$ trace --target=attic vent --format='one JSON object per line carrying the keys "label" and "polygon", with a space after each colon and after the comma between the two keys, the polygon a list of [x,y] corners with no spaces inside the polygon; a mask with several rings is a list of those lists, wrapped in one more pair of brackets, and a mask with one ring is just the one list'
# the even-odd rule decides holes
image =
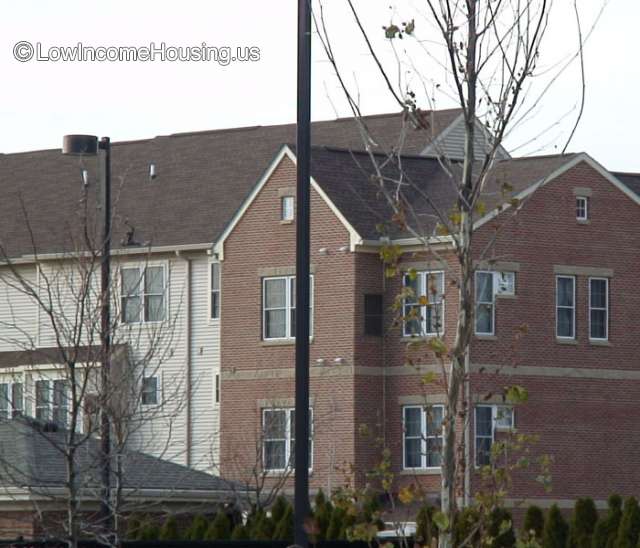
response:
{"label": "attic vent", "polygon": [[156,167],[155,163],[150,163],[149,166],[149,179],[151,180],[155,179],[157,175],[156,172]]}

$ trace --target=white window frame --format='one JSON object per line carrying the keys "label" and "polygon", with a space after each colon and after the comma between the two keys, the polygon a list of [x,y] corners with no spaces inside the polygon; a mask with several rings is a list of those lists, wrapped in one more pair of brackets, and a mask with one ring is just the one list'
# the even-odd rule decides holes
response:
{"label": "white window frame", "polygon": [[[60,426],[69,427],[70,401],[70,380],[62,378],[45,379],[43,378],[34,380],[34,416],[38,418],[38,412],[41,408],[45,411],[44,416],[38,419],[46,422],[54,422],[54,415],[57,409],[65,409],[65,415],[66,419],[64,424],[60,424]],[[60,405],[55,401],[56,387],[56,383],[64,383],[66,387],[65,393],[66,405]],[[43,382],[46,386],[46,400],[40,405],[38,405],[38,384]]]}
{"label": "white window frame", "polygon": [[[221,263],[216,261],[210,261],[208,268],[209,281],[208,286],[209,290],[208,309],[209,310],[208,317],[210,321],[216,321],[220,320],[221,310]],[[214,265],[217,265],[218,275],[218,288],[214,289],[213,285],[214,281],[213,271],[214,269]],[[214,316],[213,297],[216,292],[217,294],[217,316]]]}
{"label": "white window frame", "polygon": [[[161,394],[162,378],[160,372],[156,372],[152,374],[147,376],[145,374],[142,378],[140,396],[140,403],[143,408],[149,408],[155,406],[161,405]],[[155,379],[156,383],[155,398],[156,402],[146,403],[144,402],[145,386],[145,381],[149,379]]]}
{"label": "white window frame", "polygon": [[292,195],[285,195],[280,197],[280,220],[284,222],[292,222],[295,218],[295,197]]}
{"label": "white window frame", "polygon": [[[576,196],[576,220],[583,221],[588,220],[588,215],[589,201],[588,197],[582,196]],[[579,213],[582,209],[582,215]]]}
{"label": "white window frame", "polygon": [[[295,284],[296,275],[288,275],[286,276],[270,276],[262,278],[262,340],[267,341],[292,340],[295,339],[295,334],[292,330],[291,321],[291,313],[295,306],[295,302],[292,302],[292,284]],[[267,337],[267,329],[266,312],[273,309],[265,308],[266,300],[266,286],[268,281],[274,281],[277,280],[285,280],[285,337]],[[313,322],[314,306],[314,275],[310,274],[310,296],[309,305],[310,309],[309,328],[309,336],[313,338],[314,320]]]}
{"label": "white window frame", "polygon": [[[443,270],[425,270],[416,272],[416,279],[419,280],[419,294],[424,290],[424,295],[430,300],[432,295],[429,289],[429,278],[434,275],[441,275],[441,297],[440,301],[427,305],[421,305],[417,304],[420,294],[414,295],[415,303],[407,302],[406,298],[403,299],[403,317],[407,317],[407,307],[420,307],[420,318],[415,320],[420,322],[420,333],[416,334],[407,329],[412,320],[407,321],[403,321],[403,328],[402,333],[404,337],[423,337],[440,336],[444,335],[445,329],[445,302],[446,298],[445,291],[446,287],[445,278],[445,274]],[[440,306],[440,331],[426,331],[427,318],[426,309],[431,306]],[[406,289],[406,278],[409,274],[404,272],[402,283]]]}
{"label": "white window frame", "polygon": [[[482,336],[494,336],[496,331],[495,319],[496,303],[496,293],[495,289],[496,281],[496,277],[494,271],[481,270],[477,270],[474,275],[474,334]],[[478,331],[477,318],[477,310],[480,305],[487,306],[491,306],[491,331],[485,332]],[[483,275],[487,274],[491,276],[491,289],[492,301],[479,301],[478,280],[479,274]]]}
{"label": "white window frame", "polygon": [[[601,277],[588,277],[589,291],[589,339],[593,341],[608,341],[609,335],[609,279]],[[591,314],[592,310],[604,311],[605,315],[605,336],[602,338],[592,336],[591,326]],[[594,281],[605,281],[605,308],[597,307],[592,306],[592,293],[591,282]]]}
{"label": "white window frame", "polygon": [[[492,448],[497,432],[507,432],[515,429],[515,411],[514,406],[502,404],[479,404],[474,407],[474,463],[476,468],[483,466],[487,466],[487,464],[479,464],[478,459],[479,455],[478,448],[478,439],[481,437],[484,439],[490,438]],[[491,435],[489,436],[478,436],[477,408],[491,408]],[[500,413],[504,413],[506,409],[510,409],[510,424],[500,423],[501,418]]]}
{"label": "white window frame", "polygon": [[[160,324],[166,321],[169,315],[169,282],[168,278],[169,272],[168,264],[165,262],[160,263],[154,262],[142,265],[138,264],[123,264],[119,266],[119,292],[120,302],[119,319],[121,323],[125,325],[154,324]],[[163,315],[162,319],[156,320],[146,320],[146,300],[148,296],[158,294],[147,294],[145,288],[145,282],[146,272],[148,268],[163,268]],[[124,310],[123,299],[128,297],[123,294],[124,289],[123,284],[123,270],[138,270],[139,290],[138,295],[140,299],[140,311],[138,320],[134,321],[125,321],[123,314]]]}
{"label": "white window frame", "polygon": [[[557,339],[568,340],[576,340],[576,282],[577,284],[576,276],[570,275],[556,275],[555,292],[555,314],[556,318],[555,327],[555,334]],[[559,280],[561,279],[568,279],[572,280],[572,301],[573,305],[570,307],[564,305],[560,306],[558,302],[559,292],[558,294]],[[558,312],[560,308],[565,309],[572,309],[572,336],[560,335],[558,334],[559,324],[559,316]]]}
{"label": "white window frame", "polygon": [[[296,409],[292,407],[268,407],[262,409],[261,420],[262,418],[262,462],[263,470],[269,474],[276,473],[283,473],[293,468],[294,464],[291,460],[291,453],[292,441],[295,441],[295,432],[292,432],[292,414]],[[267,441],[277,440],[281,438],[266,438],[266,415],[271,412],[286,412],[285,439],[285,463],[287,463],[284,468],[267,468],[265,462],[265,457],[266,453],[265,446]],[[310,448],[309,455],[309,471],[313,470],[314,436],[314,431],[313,408],[309,407],[309,414],[310,421],[309,436]]]}
{"label": "white window frame", "polygon": [[[10,419],[20,415],[25,415],[25,384],[23,380],[14,380],[0,381],[0,386],[5,385],[7,386],[7,397],[5,402],[0,401],[0,405],[2,408],[0,414],[4,414],[6,419]],[[21,397],[22,401],[21,409],[17,409],[15,406],[14,395],[14,386],[20,386],[22,391]]]}
{"label": "white window frame", "polygon": [[[444,437],[442,431],[434,434],[426,431],[428,423],[427,416],[428,410],[438,408],[442,410],[443,421],[444,419],[444,405],[440,404],[427,405],[429,406],[419,405],[406,405],[402,407],[402,465],[404,470],[416,470],[437,471],[441,469],[441,466],[427,466],[427,439],[440,439],[443,448],[444,446]],[[409,409],[419,409],[421,420],[420,436],[421,456],[421,465],[417,467],[411,467],[407,465],[406,458],[406,443],[407,439],[405,423],[405,412]],[[417,439],[414,435],[410,439]]]}

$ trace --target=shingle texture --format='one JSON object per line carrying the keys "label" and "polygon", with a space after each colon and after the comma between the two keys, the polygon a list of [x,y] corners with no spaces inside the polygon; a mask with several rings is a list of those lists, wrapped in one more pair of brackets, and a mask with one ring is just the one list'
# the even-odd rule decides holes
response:
{"label": "shingle texture", "polygon": [[[29,418],[20,417],[12,420],[0,420],[0,486],[5,488],[10,487],[45,488],[64,487],[66,480],[66,464],[63,452],[57,448],[65,447],[66,431],[57,429],[51,425],[45,425]],[[122,456],[123,476],[123,485],[124,489],[173,491],[178,490],[214,492],[232,490],[233,484],[218,477],[194,470],[171,462],[136,451],[125,451]],[[81,444],[76,453],[75,461],[76,469],[79,473],[78,487],[94,489],[99,487],[99,469],[100,441],[90,437],[85,443]]]}
{"label": "shingle texture", "polygon": [[[215,241],[282,145],[295,140],[295,124],[271,126],[262,126],[173,135],[132,142],[114,143],[112,153],[114,228],[113,247],[121,247],[128,227],[125,222],[134,227],[133,241],[138,244],[173,245],[207,243]],[[95,223],[97,175],[95,158],[65,156],[57,149],[0,156],[0,245],[9,256],[64,252],[85,248],[81,241],[83,226],[88,223],[92,235],[99,234]],[[458,114],[458,110],[444,110],[427,117],[429,127],[420,130],[409,127],[400,114],[372,116],[363,118],[380,149],[395,145],[402,127],[407,129],[403,150],[411,154],[420,153],[435,134],[448,125]],[[312,123],[312,143],[319,145],[329,145],[357,149],[363,149],[361,134],[353,118]],[[157,178],[149,179],[149,163],[155,163]],[[87,169],[89,185],[84,189],[81,169]]]}

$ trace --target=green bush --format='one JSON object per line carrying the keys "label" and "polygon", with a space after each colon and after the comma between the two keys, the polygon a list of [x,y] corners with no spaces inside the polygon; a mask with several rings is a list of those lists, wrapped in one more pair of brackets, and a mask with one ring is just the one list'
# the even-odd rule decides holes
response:
{"label": "green bush", "polygon": [[275,529],[275,526],[271,518],[267,516],[264,510],[260,509],[256,513],[252,521],[252,524],[249,532],[251,540],[272,540]]}
{"label": "green bush", "polygon": [[420,509],[416,517],[416,540],[421,544],[430,546],[433,538],[438,539],[438,531],[437,526],[433,523],[432,519],[436,509],[432,505],[425,504]]}
{"label": "green bush", "polygon": [[133,514],[129,517],[127,521],[127,529],[125,535],[127,540],[134,540],[138,539],[140,532],[142,524],[143,519],[138,515]]}
{"label": "green bush", "polygon": [[616,537],[622,514],[622,500],[619,495],[613,494],[608,499],[608,511],[606,516],[597,522],[594,532],[592,544],[592,548],[614,548]]}
{"label": "green bush", "polygon": [[461,546],[463,543],[472,546],[478,545],[480,538],[480,534],[478,526],[479,520],[479,516],[477,510],[472,507],[466,507],[454,516],[452,532],[453,534],[454,546]]}
{"label": "green bush", "polygon": [[491,548],[510,548],[514,547],[516,543],[516,539],[513,527],[513,522],[511,514],[508,510],[501,508],[496,508],[490,513],[489,520],[488,533],[492,539]]}
{"label": "green bush", "polygon": [[614,546],[614,548],[635,548],[638,543],[638,538],[640,531],[640,509],[636,497],[630,497],[625,500],[621,518]]}
{"label": "green bush", "polygon": [[278,525],[287,511],[287,509],[290,505],[286,498],[280,494],[275,500],[271,508],[271,518],[274,523]]}
{"label": "green bush", "polygon": [[570,548],[591,548],[593,534],[598,518],[598,514],[594,503],[592,499],[588,498],[580,498],[576,500],[570,528],[568,546]]}
{"label": "green bush", "polygon": [[151,541],[158,540],[159,536],[159,528],[154,522],[147,518],[143,523],[140,528],[138,536],[136,540],[147,541]]}
{"label": "green bush", "polygon": [[226,540],[230,538],[231,534],[231,523],[227,514],[223,510],[219,510],[216,515],[214,520],[210,524],[207,529],[204,536],[204,540]]}
{"label": "green bush", "polygon": [[566,548],[568,537],[568,530],[569,526],[563,517],[558,507],[554,504],[550,509],[546,518],[542,538],[542,548]]}
{"label": "green bush", "polygon": [[334,507],[330,517],[329,523],[326,534],[326,540],[339,540],[344,539],[344,532],[346,528],[346,511],[342,508],[338,507]]}
{"label": "green bush", "polygon": [[317,525],[318,531],[317,540],[323,540],[327,538],[328,530],[333,510],[333,506],[331,502],[326,500],[321,490],[320,490],[315,500],[315,505],[313,513]]}
{"label": "green bush", "polygon": [[186,533],[187,540],[203,540],[207,531],[209,524],[205,516],[201,514],[197,514],[194,518]]}
{"label": "green bush", "polygon": [[292,505],[288,504],[286,507],[285,511],[280,520],[277,524],[273,536],[273,540],[292,541],[294,536],[294,518]]}
{"label": "green bush", "polygon": [[159,534],[159,540],[180,540],[180,537],[176,517],[172,515],[167,518],[160,529]]}
{"label": "green bush", "polygon": [[539,542],[542,538],[542,534],[544,527],[544,514],[540,507],[534,505],[530,505],[527,510],[524,519],[523,528],[527,539],[536,538]]}
{"label": "green bush", "polygon": [[250,536],[249,531],[245,525],[241,523],[238,523],[233,530],[231,536],[231,540],[249,540]]}

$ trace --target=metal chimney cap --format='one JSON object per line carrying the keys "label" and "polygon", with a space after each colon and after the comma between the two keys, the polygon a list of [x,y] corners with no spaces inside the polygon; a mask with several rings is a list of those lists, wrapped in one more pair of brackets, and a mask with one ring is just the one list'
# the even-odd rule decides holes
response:
{"label": "metal chimney cap", "polygon": [[97,136],[92,135],[75,134],[71,135],[65,135],[63,138],[62,154],[67,155],[83,155],[94,156],[97,154],[98,146],[98,140]]}

